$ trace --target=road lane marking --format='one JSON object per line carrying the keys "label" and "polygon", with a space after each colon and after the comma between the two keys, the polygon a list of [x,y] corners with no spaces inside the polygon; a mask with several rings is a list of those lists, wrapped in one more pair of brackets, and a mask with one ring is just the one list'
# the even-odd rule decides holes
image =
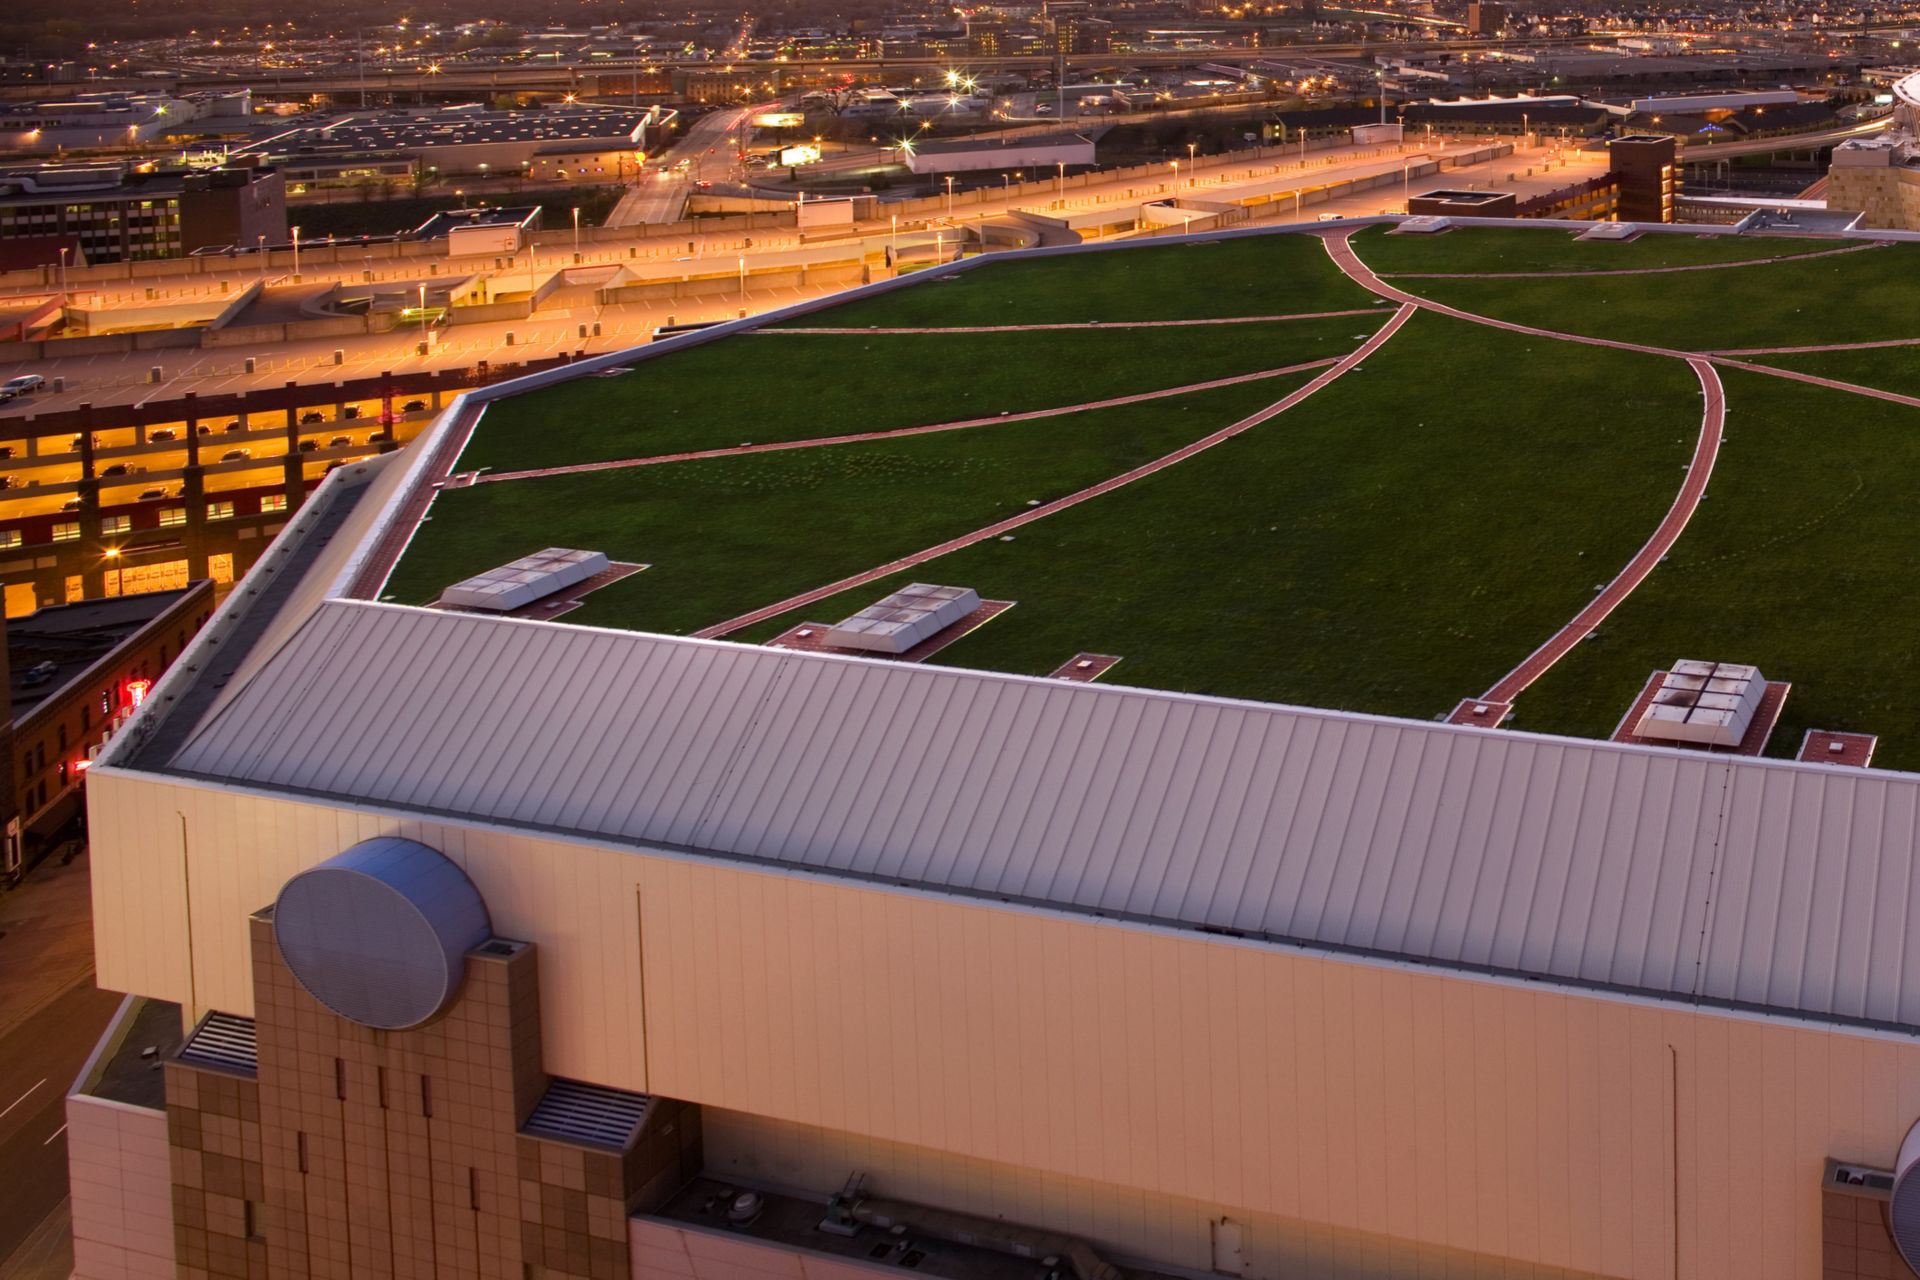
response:
{"label": "road lane marking", "polygon": [[44,1077],[32,1086],[4,1110],[0,1110],[0,1119],[4,1117],[23,1102],[40,1087],[46,1083]]}
{"label": "road lane marking", "polygon": [[63,1134],[68,1126],[64,1122],[59,1128],[42,1143],[43,1147],[49,1145]]}

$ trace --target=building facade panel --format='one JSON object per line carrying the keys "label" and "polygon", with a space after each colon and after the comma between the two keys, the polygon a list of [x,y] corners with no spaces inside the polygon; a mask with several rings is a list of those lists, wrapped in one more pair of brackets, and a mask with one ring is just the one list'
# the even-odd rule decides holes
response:
{"label": "building facade panel", "polygon": [[[565,1075],[722,1108],[770,1135],[811,1131],[802,1184],[829,1191],[880,1152],[902,1170],[888,1194],[1079,1229],[1119,1251],[1205,1267],[1211,1219],[1250,1220],[1258,1275],[1307,1264],[1341,1275],[1383,1257],[1483,1274],[1671,1275],[1768,1277],[1809,1275],[1821,1256],[1820,1166],[1828,1156],[1886,1166],[1920,1103],[1920,1049],[1898,1038],[1296,950],[449,822],[403,821],[339,806],[103,772],[95,782],[103,983],[238,1012],[253,1009],[245,920],[290,874],[372,834],[402,834],[441,849],[465,869],[497,911],[496,928],[540,945],[547,1069]],[[184,818],[197,962],[188,981],[183,917],[161,893],[181,872],[170,866],[141,893],[145,842],[131,829],[159,811]]]}

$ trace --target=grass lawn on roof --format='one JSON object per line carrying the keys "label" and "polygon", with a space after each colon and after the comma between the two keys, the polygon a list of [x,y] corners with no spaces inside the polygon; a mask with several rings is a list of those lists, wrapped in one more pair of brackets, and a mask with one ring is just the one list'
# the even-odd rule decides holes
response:
{"label": "grass lawn on roof", "polygon": [[1610,271],[1739,262],[1796,256],[1847,247],[1844,241],[1648,233],[1628,242],[1580,241],[1575,230],[1565,230],[1551,222],[1535,222],[1512,230],[1474,227],[1458,228],[1439,234],[1391,233],[1385,226],[1368,227],[1357,234],[1352,243],[1363,260],[1378,273],[1493,273],[1547,271]]}
{"label": "grass lawn on roof", "polygon": [[1115,683],[1425,717],[1483,690],[1575,614],[1647,538],[1676,493],[1699,431],[1700,390],[1684,362],[1521,337],[1427,314],[1416,317],[1362,367],[1287,413],[1163,473],[1021,529],[1014,543],[984,542],[742,633],[756,641],[804,619],[833,623],[909,579],[963,585],[1019,605],[938,655],[940,662],[1027,674],[1047,674],[1082,650],[1122,655]]}
{"label": "grass lawn on roof", "polygon": [[1920,769],[1920,631],[1915,625],[1920,576],[1912,532],[1920,525],[1920,410],[1737,371],[1727,371],[1728,435],[1705,500],[1669,556],[1588,642],[1579,646],[1516,702],[1516,728],[1603,737],[1612,731],[1651,672],[1684,658],[1753,663],[1770,679],[1794,682],[1770,754],[1791,756],[1808,727],[1881,734],[1875,764],[1900,769]]}
{"label": "grass lawn on roof", "polygon": [[966,270],[950,281],[937,272],[916,273],[916,285],[784,322],[788,327],[847,326],[912,327],[1023,323],[1076,323],[1286,314],[1368,307],[1374,298],[1340,274],[1316,235],[1275,234],[1204,242],[1102,249],[1038,258],[1009,257]]}
{"label": "grass lawn on roof", "polygon": [[1344,355],[1386,320],[1390,306],[1374,314],[1319,320],[1169,329],[949,335],[872,335],[746,334],[641,362],[628,374],[612,378],[584,377],[489,405],[457,467],[510,471],[870,431],[1053,408]]}
{"label": "grass lawn on roof", "polygon": [[1901,244],[1844,255],[1723,270],[1655,275],[1486,280],[1400,280],[1407,291],[1479,314],[1554,330],[1691,350],[1701,350],[1860,341],[1907,335],[1900,327],[1920,310],[1920,245]]}
{"label": "grass lawn on roof", "polygon": [[580,547],[652,568],[593,594],[569,622],[672,633],[688,632],[950,538],[1128,470],[1265,407],[1312,377],[1304,374],[1112,409],[906,438],[477,485],[439,493],[387,587],[403,603],[426,603],[451,583],[547,546]]}

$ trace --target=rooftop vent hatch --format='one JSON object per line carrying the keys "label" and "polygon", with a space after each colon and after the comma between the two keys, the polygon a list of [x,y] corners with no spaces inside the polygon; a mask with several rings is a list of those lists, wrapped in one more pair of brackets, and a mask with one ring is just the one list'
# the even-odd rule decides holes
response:
{"label": "rooftop vent hatch", "polygon": [[183,1045],[178,1054],[180,1061],[251,1073],[257,1071],[257,1043],[255,1025],[252,1019],[216,1012],[208,1014]]}

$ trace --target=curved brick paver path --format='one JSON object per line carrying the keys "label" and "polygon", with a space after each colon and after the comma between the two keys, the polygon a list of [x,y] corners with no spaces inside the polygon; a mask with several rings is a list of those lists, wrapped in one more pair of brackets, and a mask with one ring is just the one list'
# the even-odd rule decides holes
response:
{"label": "curved brick paver path", "polygon": [[1798,371],[1751,363],[1718,355],[1708,355],[1701,357],[1716,365],[1756,373],[1863,396],[1912,407],[1920,407],[1920,398],[1877,388],[1823,377]]}
{"label": "curved brick paver path", "polygon": [[1701,353],[1715,357],[1735,357],[1761,355],[1806,354],[1891,348],[1920,345],[1920,337],[1860,341],[1843,343],[1714,350]]}
{"label": "curved brick paver path", "polygon": [[997,325],[896,327],[826,327],[798,326],[756,329],[751,332],[760,336],[798,335],[827,336],[903,335],[953,335],[1092,330],[1124,330],[1239,325],[1337,318],[1380,314],[1377,307],[1305,313],[1168,320],[1073,322]]}
{"label": "curved brick paver path", "polygon": [[902,428],[648,456],[484,475],[475,483],[488,483],[618,469],[891,439],[932,433],[1022,422],[1152,401],[1294,374],[1337,364],[1337,358],[1329,358],[1169,388],[1053,408]]}
{"label": "curved brick paver path", "polygon": [[1686,359],[1701,383],[1704,400],[1700,433],[1688,474],[1663,520],[1643,547],[1585,608],[1483,695],[1480,701],[1509,703],[1595,629],[1643,581],[1684,530],[1705,491],[1718,452],[1725,421],[1725,392],[1713,363],[1704,357],[1652,346],[1557,332],[1482,316],[1412,295],[1385,282],[1360,259],[1351,246],[1351,228],[1322,236],[1329,253],[1346,274],[1367,289],[1401,303],[1478,324],[1524,334],[1594,346]]}
{"label": "curved brick paver path", "polygon": [[1619,573],[1575,617],[1482,695],[1480,701],[1509,703],[1590,634],[1639,586],[1681,535],[1704,494],[1722,436],[1725,419],[1724,389],[1712,363],[1695,357],[1688,362],[1701,382],[1704,400],[1701,430],[1687,475],[1670,508],[1650,538]]}
{"label": "curved brick paver path", "polygon": [[1882,247],[1881,241],[1807,253],[1732,261],[1656,267],[1604,269],[1585,271],[1575,270],[1507,272],[1411,273],[1388,273],[1386,278],[1421,280],[1507,280],[1561,278],[1586,278],[1668,274],[1729,269],[1740,267],[1806,261]]}
{"label": "curved brick paver path", "polygon": [[1287,411],[1346,374],[1384,345],[1414,313],[1414,305],[1401,305],[1387,323],[1360,346],[1304,386],[1254,414],[1140,466],[1043,505],[843,579],[766,606],[693,633],[698,638],[719,637],[1014,530],[1167,469]]}

